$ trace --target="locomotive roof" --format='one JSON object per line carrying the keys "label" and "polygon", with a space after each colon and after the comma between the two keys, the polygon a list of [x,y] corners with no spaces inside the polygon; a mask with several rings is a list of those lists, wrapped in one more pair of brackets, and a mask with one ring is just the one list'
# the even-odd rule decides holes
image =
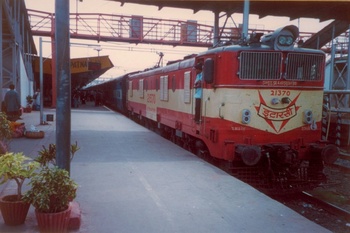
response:
{"label": "locomotive roof", "polygon": [[130,75],[131,78],[136,77],[144,76],[148,76],[161,73],[164,72],[169,72],[194,66],[195,61],[195,57],[191,56],[191,57],[165,66],[144,71],[139,71],[141,72]]}
{"label": "locomotive roof", "polygon": [[[254,45],[252,46],[238,45],[234,45],[218,47],[211,49],[208,50],[198,54],[199,56],[207,54],[211,54],[226,51],[240,51],[244,50],[245,51],[249,50],[254,51],[258,50],[260,51],[264,50],[269,51],[273,50],[270,46],[264,45],[259,43],[259,44]],[[311,49],[294,47],[293,50],[293,51],[298,52],[302,52],[317,53],[326,54],[321,50]],[[288,50],[289,52],[292,50]],[[278,51],[280,50],[275,50]]]}
{"label": "locomotive roof", "polygon": [[[185,68],[193,67],[195,63],[195,57],[191,56],[192,57],[179,61],[175,62],[166,66],[138,72],[129,75],[130,78],[139,78],[145,76],[155,75],[160,73],[173,71]],[[196,56],[204,56],[210,54],[215,54],[220,52],[229,51],[260,51],[264,50],[269,51],[274,50],[270,46],[264,45],[259,43],[253,46],[238,45],[234,45],[218,47],[207,50],[200,53]],[[302,48],[294,47],[295,48],[291,51],[300,52],[317,53],[321,54],[325,54],[323,51],[319,50]],[[290,51],[292,50],[287,50]]]}
{"label": "locomotive roof", "polygon": [[[264,0],[250,0],[250,14],[255,14],[260,16],[261,18],[267,16],[284,16],[289,17],[293,20],[302,17],[319,19],[323,21],[331,19],[342,20],[350,22],[350,2],[346,0],[295,0],[291,1],[273,0],[268,1]],[[215,1],[187,0],[185,1],[181,0],[110,0],[112,1],[121,2],[121,4],[128,3],[132,3],[157,6],[160,9],[164,7],[171,7],[188,9],[192,9],[195,13],[201,10],[207,10],[215,12],[225,12],[229,14],[236,13],[243,13],[244,9],[244,0],[221,0]]]}

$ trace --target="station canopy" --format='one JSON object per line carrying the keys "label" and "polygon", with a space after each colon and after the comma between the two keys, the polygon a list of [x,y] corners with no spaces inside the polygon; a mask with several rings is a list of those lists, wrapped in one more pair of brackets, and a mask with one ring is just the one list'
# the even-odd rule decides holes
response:
{"label": "station canopy", "polygon": [[[332,19],[350,22],[350,0],[344,0],[340,1],[336,0],[300,0],[291,1],[277,0],[273,1],[255,0],[249,0],[250,7],[249,14],[259,15],[260,19],[266,16],[281,16],[288,17],[292,20],[302,17],[319,19],[321,21],[331,20]],[[219,13],[222,12],[226,12],[227,14],[240,13],[244,13],[244,0],[209,1],[203,0],[127,0],[109,0],[119,2],[123,5],[126,3],[131,3],[156,6],[160,9],[164,7],[171,7],[188,9],[192,9],[195,13],[201,10],[206,10]]]}
{"label": "station canopy", "polygon": [[[99,56],[95,57],[72,58],[70,62],[71,64],[71,85],[73,89],[82,87],[91,82],[99,77],[114,66],[108,56]],[[43,66],[44,86],[50,89],[52,85],[52,59],[46,58],[44,59]],[[40,58],[35,56],[34,61],[34,69],[36,80],[39,84],[40,64]]]}

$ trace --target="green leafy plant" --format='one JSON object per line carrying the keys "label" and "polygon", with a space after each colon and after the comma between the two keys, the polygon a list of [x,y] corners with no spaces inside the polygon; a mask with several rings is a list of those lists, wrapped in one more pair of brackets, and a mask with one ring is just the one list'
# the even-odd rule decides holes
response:
{"label": "green leafy plant", "polygon": [[49,144],[48,148],[46,148],[43,144],[43,149],[39,151],[38,150],[39,156],[34,160],[38,162],[43,166],[45,166],[49,163],[53,163],[52,164],[56,165],[56,145],[54,144]]}
{"label": "green leafy plant", "polygon": [[31,203],[35,207],[37,211],[47,213],[55,213],[60,212],[65,210],[69,207],[69,203],[76,197],[77,184],[69,177],[69,174],[66,170],[58,168],[57,166],[52,167],[44,166],[41,170],[37,175],[33,177],[29,183],[31,189],[26,192],[23,198],[24,201]]}
{"label": "green leafy plant", "polygon": [[[46,146],[41,146],[43,147],[42,150],[39,151],[39,156],[34,160],[38,162],[43,166],[45,166],[49,164],[50,163],[54,165],[58,165],[56,163],[56,145],[54,144],[49,144],[48,148],[44,147]],[[70,148],[70,161],[72,161],[76,152],[80,149],[78,146],[77,142],[74,143],[76,144],[72,144]]]}
{"label": "green leafy plant", "polygon": [[[69,172],[56,166],[56,144],[50,144],[46,149],[45,145],[39,152],[39,156],[34,160],[41,165],[41,170],[33,177],[29,183],[31,189],[24,195],[23,200],[33,205],[39,212],[48,213],[55,213],[63,211],[68,208],[69,204],[76,196],[77,185],[69,176]],[[70,148],[70,160],[73,160],[75,153],[80,149],[76,141]]]}
{"label": "green leafy plant", "polygon": [[12,131],[10,122],[7,118],[7,116],[5,113],[1,112],[0,113],[0,155],[6,153],[8,149],[8,144],[10,140],[12,137]]}
{"label": "green leafy plant", "polygon": [[27,95],[29,96],[26,96],[27,106],[30,106],[33,102],[33,97],[31,95]]}
{"label": "green leafy plant", "polygon": [[26,156],[21,153],[6,153],[0,156],[0,185],[10,180],[14,180],[17,184],[17,200],[20,200],[22,195],[22,187],[25,179],[35,177],[35,172],[38,168],[40,164],[38,162],[32,161],[32,159]]}

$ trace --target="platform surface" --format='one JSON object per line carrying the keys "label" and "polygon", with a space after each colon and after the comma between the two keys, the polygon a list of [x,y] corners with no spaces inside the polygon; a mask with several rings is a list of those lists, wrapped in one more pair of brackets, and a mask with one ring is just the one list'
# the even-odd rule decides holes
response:
{"label": "platform surface", "polygon": [[[72,110],[71,139],[73,143],[77,141],[80,148],[71,164],[71,176],[79,185],[76,201],[80,206],[82,216],[80,229],[72,232],[85,233],[110,233],[114,232],[129,233],[145,232],[149,233],[238,232],[261,233],[282,232],[286,233],[313,232],[321,233],[330,231],[308,220],[294,211],[275,201],[249,186],[208,163],[198,158],[189,152],[175,145],[149,130],[133,122],[124,116],[102,107],[96,107],[89,104]],[[45,132],[45,137],[41,139],[16,138],[11,142],[11,150],[17,152],[22,151],[27,155],[34,158],[43,145],[55,142],[55,134],[56,122],[50,122],[46,125],[40,125],[39,112],[23,113],[22,119],[28,129],[32,125]],[[31,207],[25,224],[17,227],[7,227],[0,218],[0,232],[38,232],[33,207]],[[0,186],[1,195],[14,191],[15,186],[12,182]],[[49,109],[44,109],[45,114],[55,114],[55,110]]]}

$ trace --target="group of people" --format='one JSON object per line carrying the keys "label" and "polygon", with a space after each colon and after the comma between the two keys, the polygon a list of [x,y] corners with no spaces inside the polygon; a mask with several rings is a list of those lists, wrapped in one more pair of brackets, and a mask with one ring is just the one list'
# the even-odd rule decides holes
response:
{"label": "group of people", "polygon": [[89,91],[73,90],[72,95],[72,107],[74,108],[78,108],[80,104],[83,105],[87,103],[85,102],[95,102],[95,106],[99,106],[103,105],[103,95],[101,91],[97,90]]}

